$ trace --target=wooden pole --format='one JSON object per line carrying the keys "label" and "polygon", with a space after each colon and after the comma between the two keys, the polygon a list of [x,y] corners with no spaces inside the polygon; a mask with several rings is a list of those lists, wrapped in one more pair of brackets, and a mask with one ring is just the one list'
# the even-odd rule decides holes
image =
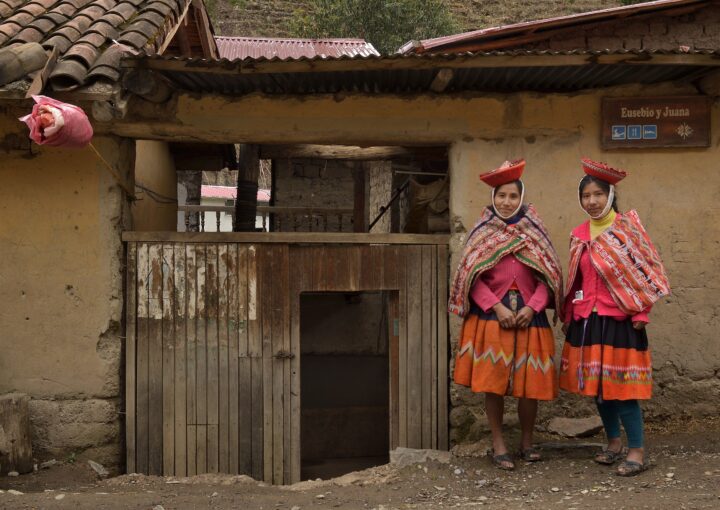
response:
{"label": "wooden pole", "polygon": [[255,231],[255,222],[257,207],[257,194],[260,164],[258,145],[244,144],[240,145],[239,158],[239,165],[237,189],[235,221],[233,231],[240,232]]}
{"label": "wooden pole", "polygon": [[364,164],[357,164],[352,172],[354,181],[353,232],[368,232],[369,222],[369,186],[367,181],[368,177]]}

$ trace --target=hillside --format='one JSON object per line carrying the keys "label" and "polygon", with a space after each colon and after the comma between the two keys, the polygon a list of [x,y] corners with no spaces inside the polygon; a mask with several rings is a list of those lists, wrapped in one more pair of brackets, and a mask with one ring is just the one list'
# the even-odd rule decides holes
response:
{"label": "hillside", "polygon": [[[462,29],[466,31],[512,23],[564,15],[618,6],[623,4],[620,0],[544,0],[540,1],[518,0],[447,0],[445,3]],[[294,12],[308,3],[301,0],[212,0],[207,1],[216,35],[230,35],[280,37],[291,36],[288,29],[288,23]]]}

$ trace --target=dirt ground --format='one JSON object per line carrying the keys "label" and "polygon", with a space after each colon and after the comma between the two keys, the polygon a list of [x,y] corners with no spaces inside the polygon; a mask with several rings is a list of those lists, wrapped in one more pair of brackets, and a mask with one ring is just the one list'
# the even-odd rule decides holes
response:
{"label": "dirt ground", "polygon": [[170,478],[126,475],[100,481],[86,463],[61,463],[33,474],[16,477],[3,477],[0,481],[0,509],[141,509],[146,510],[197,509],[266,509],[299,510],[311,508],[374,509],[379,510],[489,507],[500,509],[544,508],[580,509],[720,509],[720,420],[699,422],[656,426],[649,431],[648,443],[651,468],[633,479],[614,476],[612,469],[595,464],[591,459],[594,447],[580,445],[601,442],[601,437],[579,440],[559,440],[555,437],[540,434],[536,440],[547,445],[544,449],[545,461],[532,464],[521,463],[515,472],[503,472],[493,468],[486,457],[452,457],[447,465],[434,461],[402,467],[386,465],[324,481],[307,481],[292,486],[272,487],[243,476],[207,475],[188,478]]}

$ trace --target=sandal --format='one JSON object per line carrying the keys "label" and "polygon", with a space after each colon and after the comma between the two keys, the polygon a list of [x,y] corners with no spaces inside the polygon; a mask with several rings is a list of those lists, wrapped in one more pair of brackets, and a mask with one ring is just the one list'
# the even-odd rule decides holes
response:
{"label": "sandal", "polygon": [[542,460],[542,456],[539,450],[533,447],[527,447],[529,448],[521,449],[518,453],[519,457],[523,460],[527,462],[536,462]]}
{"label": "sandal", "polygon": [[616,475],[624,477],[628,477],[637,475],[649,469],[647,463],[641,463],[633,461],[626,460],[621,464],[619,465],[616,471]]}
{"label": "sandal", "polygon": [[623,456],[624,452],[624,448],[622,448],[618,451],[614,451],[607,448],[605,448],[594,457],[594,461],[599,464],[606,465],[612,465],[618,461]]}
{"label": "sandal", "polygon": [[493,465],[502,470],[511,471],[515,469],[515,465],[511,455],[507,453],[495,455],[492,449],[489,454],[491,458]]}

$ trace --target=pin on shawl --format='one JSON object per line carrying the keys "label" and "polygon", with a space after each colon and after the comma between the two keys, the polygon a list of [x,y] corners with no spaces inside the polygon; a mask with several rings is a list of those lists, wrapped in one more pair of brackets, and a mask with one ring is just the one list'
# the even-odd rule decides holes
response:
{"label": "pin on shawl", "polygon": [[[671,291],[665,268],[658,252],[648,235],[636,211],[632,210],[618,216],[611,226],[591,242],[579,238],[579,232],[589,227],[586,221],[571,234],[569,270],[566,295],[570,293],[576,277],[583,249],[587,246],[594,266],[606,284],[615,302],[622,311],[628,315],[633,315],[645,310],[663,297],[669,295]],[[608,183],[614,190],[614,185],[628,175],[626,171],[585,158],[581,161],[584,172]]]}

